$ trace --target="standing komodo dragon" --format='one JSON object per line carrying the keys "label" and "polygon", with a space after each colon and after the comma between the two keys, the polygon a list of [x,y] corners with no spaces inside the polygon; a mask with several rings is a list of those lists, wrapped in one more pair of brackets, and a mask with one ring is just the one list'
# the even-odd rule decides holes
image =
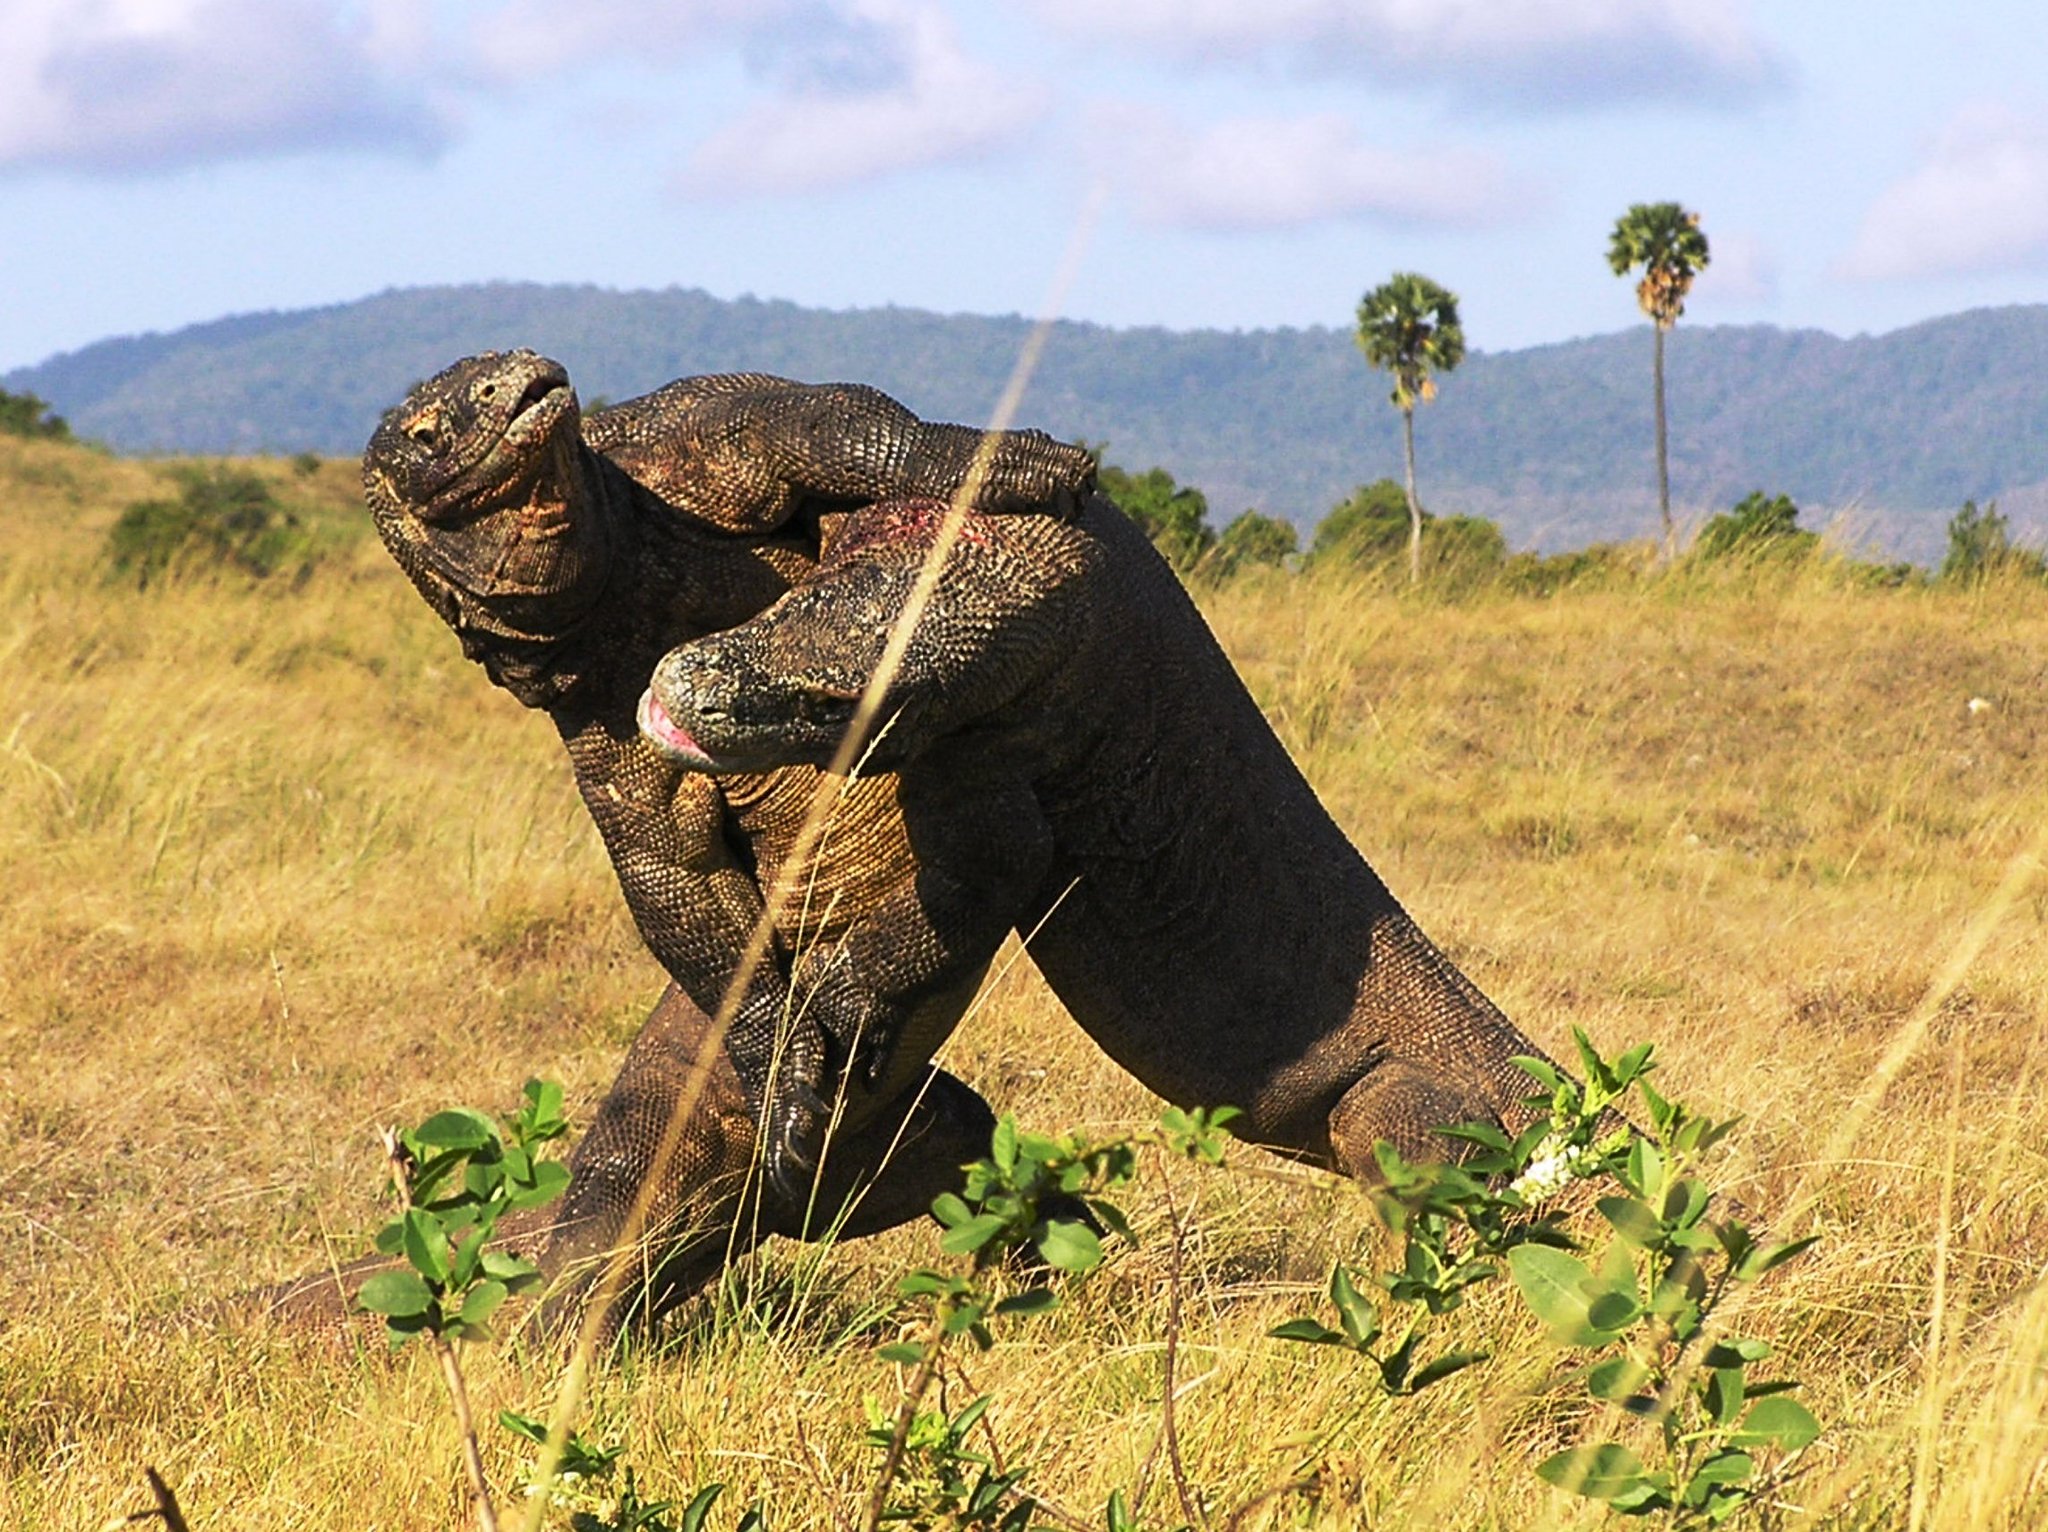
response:
{"label": "standing komodo dragon", "polygon": [[[642,935],[673,981],[572,1160],[572,1189],[544,1263],[552,1273],[611,1248],[654,1158],[666,1121],[772,887],[791,858],[820,774],[808,766],[712,780],[685,772],[638,734],[634,711],[654,662],[673,643],[755,615],[812,567],[806,545],[775,530],[892,494],[952,495],[969,476],[982,432],[923,422],[875,390],[739,374],[686,380],[583,421],[562,367],[524,351],[467,358],[415,388],[374,433],[364,457],[365,496],[386,547],[492,680],[555,722]],[[776,928],[776,947],[742,994],[704,1106],[691,1118],[653,1206],[649,1229],[722,1219],[754,1154],[756,1120],[779,1122],[759,1229],[793,1233],[804,1217],[807,1166],[817,1158],[827,1041],[876,1017],[919,1044],[895,1050],[904,1067],[848,1091],[840,1172],[823,1194],[846,1190],[845,1173],[886,1167],[851,1227],[867,1230],[917,1214],[984,1147],[994,1114],[965,1083],[921,1066],[962,1012],[1008,922],[991,928],[1002,890],[1034,871],[1038,846],[935,843],[933,858],[956,884],[917,876],[898,779],[874,775],[841,796],[825,850]],[[1071,509],[1094,475],[1089,455],[1036,432],[1002,433],[979,477],[979,510]],[[703,1274],[694,1258],[674,1287]]]}
{"label": "standing komodo dragon", "polygon": [[[1147,1086],[1174,1103],[1239,1106],[1243,1137],[1365,1177],[1376,1174],[1375,1141],[1386,1139],[1409,1158],[1441,1158],[1439,1128],[1474,1120],[1523,1125],[1530,1080],[1512,1061],[1539,1052],[1423,934],[1338,829],[1277,739],[1171,570],[1113,504],[1094,496],[1076,519],[976,518],[967,523],[887,695],[876,762],[900,770],[912,845],[1017,838],[1046,869],[1037,883],[1010,888],[986,925],[1032,930],[1028,952],[1081,1027]],[[941,504],[913,501],[868,507],[837,530],[816,573],[755,620],[679,647],[656,668],[642,723],[652,739],[697,771],[752,770],[829,759],[853,716],[855,697],[874,673],[889,619],[901,609],[945,513]],[[870,1067],[886,1075],[888,1038],[871,1029],[862,1045]]]}

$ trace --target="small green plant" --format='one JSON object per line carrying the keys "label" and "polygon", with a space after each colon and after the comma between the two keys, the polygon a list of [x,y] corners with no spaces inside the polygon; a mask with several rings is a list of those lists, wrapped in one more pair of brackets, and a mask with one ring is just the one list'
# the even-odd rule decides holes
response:
{"label": "small green plant", "polygon": [[925,1410],[924,1399],[939,1379],[945,1349],[963,1335],[984,1351],[993,1344],[990,1319],[1045,1313],[1059,1305],[1059,1292],[1040,1282],[1004,1296],[993,1279],[996,1273],[1034,1255],[1046,1267],[1079,1278],[1097,1269],[1105,1258],[1098,1228],[1136,1243],[1125,1215],[1108,1195],[1131,1182],[1141,1149],[1153,1148],[1177,1157],[1215,1164],[1224,1156],[1235,1108],[1166,1110],[1154,1129],[1098,1142],[1074,1133],[1057,1138],[1022,1132],[1007,1114],[993,1132],[989,1156],[966,1167],[963,1190],[935,1198],[932,1212],[946,1228],[940,1248],[966,1263],[960,1270],[919,1269],[901,1279],[899,1293],[928,1310],[922,1339],[883,1347],[879,1357],[911,1369],[892,1423],[880,1409],[871,1409],[869,1438],[884,1454],[868,1507],[866,1532],[890,1522],[984,1528],[1007,1532],[1025,1527],[1036,1504],[1018,1488],[1028,1469],[1004,1468],[964,1447],[967,1432],[981,1421],[990,1401],[979,1398],[955,1414]]}
{"label": "small green plant", "polygon": [[[1771,1354],[1767,1343],[1724,1333],[1716,1317],[1734,1292],[1807,1250],[1812,1239],[1763,1245],[1738,1218],[1712,1216],[1713,1195],[1691,1170],[1736,1124],[1698,1116],[1649,1085],[1654,1050],[1641,1044],[1609,1061],[1575,1031],[1584,1085],[1537,1058],[1517,1060],[1545,1091],[1529,1101],[1543,1116],[1517,1138],[1484,1123],[1446,1130],[1473,1147],[1460,1165],[1411,1165],[1380,1145],[1380,1214],[1400,1240],[1400,1265],[1367,1283],[1340,1264],[1328,1290],[1341,1329],[1307,1316],[1276,1327],[1274,1337],[1351,1351],[1372,1365],[1376,1384],[1389,1395],[1410,1395],[1485,1359],[1482,1353],[1451,1350],[1424,1360],[1421,1345],[1431,1320],[1460,1306],[1468,1290],[1506,1273],[1553,1341],[1588,1354],[1575,1373],[1592,1401],[1655,1428],[1650,1461],[1619,1439],[1596,1442],[1554,1454],[1536,1467],[1540,1477],[1631,1516],[1660,1515],[1675,1528],[1718,1524],[1782,1484],[1820,1426],[1793,1398],[1791,1379],[1757,1380],[1747,1370]],[[1576,1181],[1615,1188],[1594,1204],[1615,1235],[1598,1256],[1583,1259],[1566,1230],[1556,1194]],[[1630,1098],[1639,1100],[1651,1128],[1645,1137],[1628,1130],[1615,1115]],[[1369,1287],[1412,1312],[1398,1340]],[[1760,1471],[1759,1450],[1781,1454],[1775,1468]]]}
{"label": "small green plant", "polygon": [[506,1298],[539,1282],[539,1271],[527,1260],[489,1247],[497,1223],[507,1211],[541,1206],[560,1195],[570,1179],[566,1165],[537,1158],[538,1146],[565,1133],[560,1085],[531,1079],[525,1087],[525,1104],[501,1126],[471,1107],[439,1111],[417,1128],[386,1135],[402,1209],[377,1235],[379,1253],[405,1257],[408,1268],[382,1273],[366,1281],[358,1300],[364,1309],[384,1315],[394,1349],[415,1335],[464,1340],[489,1340],[489,1320]]}
{"label": "small green plant", "polygon": [[[702,1487],[672,1521],[677,1502],[647,1500],[640,1494],[633,1466],[622,1463],[624,1443],[596,1446],[572,1431],[557,1456],[554,1472],[544,1480],[530,1473],[523,1483],[529,1499],[545,1499],[550,1509],[567,1512],[571,1532],[703,1532],[710,1512],[725,1487],[719,1482]],[[498,1416],[502,1428],[543,1449],[549,1435],[546,1421],[506,1409]],[[758,1505],[743,1512],[734,1532],[764,1532],[765,1523]]]}
{"label": "small green plant", "polygon": [[489,1244],[500,1220],[509,1211],[541,1206],[561,1194],[570,1180],[566,1166],[537,1158],[540,1146],[566,1132],[560,1085],[529,1079],[521,1108],[501,1125],[471,1107],[437,1112],[414,1130],[387,1130],[382,1136],[401,1213],[377,1234],[376,1250],[405,1260],[405,1267],[379,1273],[365,1282],[356,1299],[361,1309],[383,1315],[393,1350],[417,1334],[425,1337],[441,1365],[464,1445],[465,1461],[480,1522],[487,1532],[496,1532],[496,1520],[454,1342],[491,1339],[490,1321],[505,1299],[538,1283],[541,1275],[532,1263]]}
{"label": "small green plant", "polygon": [[[1525,1246],[1507,1257],[1515,1284],[1557,1343],[1593,1353],[1582,1375],[1588,1396],[1656,1427],[1650,1463],[1620,1440],[1591,1443],[1555,1454],[1536,1467],[1544,1479],[1633,1516],[1661,1515],[1673,1527],[1719,1525],[1788,1478],[1795,1455],[1819,1435],[1820,1425],[1789,1393],[1799,1385],[1789,1378],[1757,1379],[1748,1369],[1772,1355],[1768,1343],[1728,1333],[1715,1319],[1734,1292],[1803,1253],[1816,1237],[1764,1244],[1737,1218],[1711,1216],[1714,1194],[1691,1173],[1696,1162],[1737,1124],[1705,1118],[1658,1094],[1643,1077],[1650,1067],[1648,1048],[1633,1050],[1611,1067],[1580,1037],[1581,1053],[1600,1086],[1635,1084],[1649,1116],[1651,1133],[1599,1158],[1599,1172],[1620,1190],[1595,1204],[1615,1235],[1591,1262],[1557,1248]],[[1549,1071],[1555,1099],[1569,1109],[1576,1086]],[[1759,1451],[1782,1454],[1774,1469],[1760,1473]]]}
{"label": "small green plant", "polygon": [[898,1449],[897,1422],[877,1403],[869,1400],[867,1443],[886,1454],[897,1451],[888,1501],[881,1518],[884,1523],[904,1523],[914,1527],[976,1528],[994,1532],[1027,1532],[1037,1505],[1028,1496],[1019,1498],[1016,1488],[1028,1470],[1000,1471],[991,1456],[971,1450],[967,1440],[993,1400],[983,1396],[950,1416],[942,1409],[915,1411]]}
{"label": "small green plant", "polygon": [[177,498],[131,502],[107,534],[106,555],[112,573],[144,587],[180,571],[229,570],[260,579],[292,569],[303,574],[317,558],[313,540],[298,516],[278,501],[266,480],[249,470],[224,465],[186,466],[172,470],[181,488]]}

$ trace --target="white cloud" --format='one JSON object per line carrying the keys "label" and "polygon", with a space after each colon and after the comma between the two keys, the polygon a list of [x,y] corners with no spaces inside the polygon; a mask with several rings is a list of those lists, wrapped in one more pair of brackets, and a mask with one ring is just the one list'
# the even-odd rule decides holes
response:
{"label": "white cloud", "polygon": [[508,0],[476,18],[469,31],[468,50],[487,79],[518,81],[569,70],[601,59],[670,60],[823,7],[798,0],[671,0],[649,5],[646,0]]}
{"label": "white cloud", "polygon": [[1692,101],[1749,97],[1783,83],[1790,66],[1751,26],[1743,0],[1031,0],[1039,15],[1061,31],[1219,62],[1281,63],[1316,74],[1364,77],[1396,86],[1440,85],[1482,102],[1561,110],[1628,100]]}
{"label": "white cloud", "polygon": [[1048,95],[1038,83],[965,54],[948,19],[937,7],[864,0],[835,14],[833,30],[781,31],[755,41],[754,62],[778,88],[702,144],[691,154],[677,183],[684,191],[729,196],[778,195],[848,184],[904,170],[984,157],[1030,132],[1048,109]]}
{"label": "white cloud", "polygon": [[439,144],[446,129],[432,93],[403,67],[417,44],[388,0],[352,11],[314,0],[0,0],[0,35],[8,39],[0,60],[0,167],[66,166],[105,171],[143,170],[213,159],[362,144],[421,152]]}
{"label": "white cloud", "polygon": [[1710,232],[1710,263],[1695,281],[1694,300],[1710,307],[1751,308],[1768,305],[1776,301],[1779,289],[1777,261],[1767,246],[1752,233],[1739,230],[1727,233]]}
{"label": "white cloud", "polygon": [[1881,193],[1864,216],[1854,243],[1839,267],[1843,276],[1869,280],[1926,278],[2048,267],[2048,123],[2000,110],[1975,108],[1960,113],[1936,142],[1924,163]]}
{"label": "white cloud", "polygon": [[1098,169],[1145,221],[1160,225],[1216,230],[1271,229],[1355,216],[1416,225],[1480,226],[1506,221],[1524,209],[1526,200],[1497,161],[1461,149],[1393,150],[1360,142],[1351,124],[1338,114],[1229,119],[1192,132],[1166,115],[1128,108],[1106,108],[1095,113],[1088,136]]}

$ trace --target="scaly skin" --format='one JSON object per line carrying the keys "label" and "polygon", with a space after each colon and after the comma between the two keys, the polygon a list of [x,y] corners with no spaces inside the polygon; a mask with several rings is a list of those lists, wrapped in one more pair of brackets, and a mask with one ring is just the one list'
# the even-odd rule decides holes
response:
{"label": "scaly skin", "polygon": [[[365,496],[387,548],[493,681],[555,722],[643,938],[686,998],[705,1014],[716,1011],[771,889],[790,862],[819,777],[809,766],[713,780],[687,771],[640,736],[634,713],[649,670],[668,646],[758,613],[812,566],[806,543],[769,534],[885,493],[952,494],[967,466],[965,428],[927,425],[871,389],[807,386],[751,375],[686,381],[583,422],[563,369],[527,351],[468,358],[416,388],[379,426],[364,456]],[[785,1208],[802,1207],[819,1150],[831,1040],[875,1025],[910,1038],[898,1069],[864,1076],[847,1090],[843,1129],[857,1134],[896,1108],[968,1001],[1000,934],[985,887],[919,888],[897,778],[875,775],[848,787],[798,901],[777,922],[775,948],[740,998],[725,1052],[758,1121],[768,1121],[770,1188]],[[554,1271],[610,1246],[653,1159],[648,1116],[611,1109],[667,1066],[637,1047],[597,1124],[575,1151],[567,1230],[549,1245]],[[979,505],[995,510],[1074,501],[1093,476],[1088,455],[1034,432],[1001,435]],[[959,860],[972,876],[1003,886],[1032,869],[1009,847],[993,858]],[[594,440],[628,460],[645,484],[589,445]],[[973,1096],[966,1086],[942,1076],[949,1100]]]}
{"label": "scaly skin", "polygon": [[[1471,1120],[1523,1125],[1531,1083],[1512,1058],[1542,1055],[1422,933],[1335,825],[1270,729],[1175,577],[1126,517],[1098,496],[1073,520],[976,518],[955,548],[888,697],[878,760],[901,771],[906,819],[926,877],[936,870],[922,849],[1019,837],[1049,849],[1042,878],[1004,891],[995,915],[1028,931],[1031,956],[1082,1028],[1150,1088],[1175,1103],[1239,1106],[1243,1137],[1369,1179],[1380,1139],[1414,1159],[1442,1158],[1449,1146],[1436,1129]],[[852,703],[820,707],[817,696],[858,694],[883,648],[875,617],[900,610],[944,514],[935,502],[880,504],[849,517],[816,572],[755,620],[677,648],[654,671],[647,714],[665,748],[684,740],[698,770],[756,769],[827,760],[851,719]],[[870,1034],[861,1047],[887,1051],[889,1038]]]}

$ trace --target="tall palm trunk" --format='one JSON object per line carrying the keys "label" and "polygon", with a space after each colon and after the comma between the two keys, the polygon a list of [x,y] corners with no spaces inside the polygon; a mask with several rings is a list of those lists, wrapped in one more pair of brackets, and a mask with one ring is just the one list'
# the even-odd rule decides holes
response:
{"label": "tall palm trunk", "polygon": [[1653,325],[1654,337],[1654,380],[1656,455],[1660,511],[1663,535],[1663,556],[1667,564],[1675,560],[1676,550],[1675,531],[1670,506],[1667,439],[1664,353],[1665,328],[1660,322]]}
{"label": "tall palm trunk", "polygon": [[1411,586],[1419,584],[1422,522],[1415,481],[1415,458],[1413,434],[1413,409],[1411,405],[1403,410],[1403,417],[1407,505],[1410,517],[1409,568]]}

